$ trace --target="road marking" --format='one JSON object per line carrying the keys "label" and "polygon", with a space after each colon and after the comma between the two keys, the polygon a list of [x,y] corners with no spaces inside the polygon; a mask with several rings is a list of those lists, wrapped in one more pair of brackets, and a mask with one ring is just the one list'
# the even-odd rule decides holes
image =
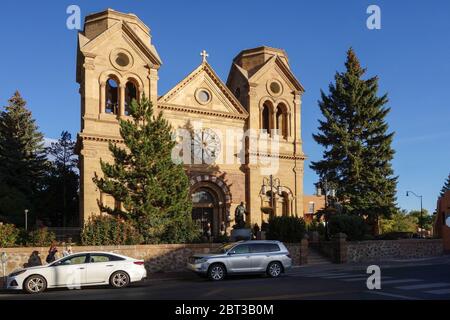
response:
{"label": "road marking", "polygon": [[348,273],[343,275],[339,275],[325,276],[321,278],[330,279],[335,279],[346,278],[359,277],[362,275],[358,274],[354,274]]}
{"label": "road marking", "polygon": [[394,280],[382,281],[382,285],[387,284],[395,284],[399,283],[416,282],[422,281],[424,280],[416,279],[398,279]]}
{"label": "road marking", "polygon": [[324,273],[310,274],[302,275],[305,277],[317,277],[332,276],[349,275],[349,273],[338,273],[332,272],[334,273]]}
{"label": "road marking", "polygon": [[450,294],[450,289],[437,289],[439,290],[424,291],[427,293],[440,295],[443,294]]}
{"label": "road marking", "polygon": [[450,283],[444,283],[440,282],[442,283],[431,283],[425,284],[413,285],[405,286],[395,287],[396,289],[407,290],[414,290],[421,289],[434,288],[450,286]]}
{"label": "road marking", "polygon": [[[346,275],[332,276],[327,276],[322,278],[331,279],[341,279],[348,278],[361,277],[364,275],[358,274],[350,274]],[[368,274],[367,277],[369,276]]]}
{"label": "road marking", "polygon": [[369,275],[365,276],[361,276],[353,278],[347,279],[339,279],[342,281],[351,282],[356,281],[367,280],[369,276]]}
{"label": "road marking", "polygon": [[401,295],[393,294],[385,292],[375,291],[367,291],[367,293],[375,294],[389,297],[401,299],[410,300],[422,300],[419,298],[412,297]]}
{"label": "road marking", "polygon": [[294,299],[296,300],[304,298],[313,297],[327,296],[357,293],[361,291],[351,291],[347,292],[339,291],[325,291],[323,292],[313,292],[301,294],[290,294],[274,296],[257,297],[247,298],[240,298],[240,300],[285,300]]}

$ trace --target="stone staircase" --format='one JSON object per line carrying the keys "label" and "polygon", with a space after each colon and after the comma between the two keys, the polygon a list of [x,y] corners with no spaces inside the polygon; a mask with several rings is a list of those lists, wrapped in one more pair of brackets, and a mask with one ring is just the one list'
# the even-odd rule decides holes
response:
{"label": "stone staircase", "polygon": [[332,264],[332,263],[328,258],[324,256],[317,250],[313,248],[309,247],[308,250],[308,265],[323,265]]}

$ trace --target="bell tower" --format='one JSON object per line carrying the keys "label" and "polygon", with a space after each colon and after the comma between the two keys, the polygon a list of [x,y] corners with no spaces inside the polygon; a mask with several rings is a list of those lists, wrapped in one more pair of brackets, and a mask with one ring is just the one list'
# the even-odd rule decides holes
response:
{"label": "bell tower", "polygon": [[[277,215],[303,215],[302,201],[303,193],[303,163],[305,156],[302,149],[301,130],[301,97],[304,92],[304,88],[292,73],[287,54],[284,50],[265,46],[244,50],[234,58],[226,85],[246,109],[249,115],[246,127],[256,133],[260,137],[267,134],[268,140],[275,139],[280,142],[276,150],[271,149],[265,154],[258,152],[258,157],[265,157],[265,163],[276,163],[269,175],[268,170],[261,170],[261,163],[247,163],[247,201],[252,212],[262,211],[260,221],[255,221],[261,226],[261,221],[267,221],[269,214]],[[277,181],[276,186],[268,186],[267,181]],[[246,153],[252,153],[248,148]],[[257,193],[260,197],[254,197]]]}
{"label": "bell tower", "polygon": [[131,101],[145,94],[152,102],[156,106],[158,95],[157,91],[158,75],[158,70],[162,62],[151,40],[150,30],[136,15],[122,13],[108,8],[104,11],[86,16],[83,31],[78,34],[76,80],[80,86],[79,90],[81,101],[81,128],[77,142],[77,150],[79,154],[80,176],[80,208],[81,226],[90,215],[99,214],[98,201],[104,202],[115,201],[107,195],[100,194],[92,180],[95,174],[101,174],[100,160],[110,160],[111,156],[108,147],[109,142],[121,143],[118,120],[127,118]]}

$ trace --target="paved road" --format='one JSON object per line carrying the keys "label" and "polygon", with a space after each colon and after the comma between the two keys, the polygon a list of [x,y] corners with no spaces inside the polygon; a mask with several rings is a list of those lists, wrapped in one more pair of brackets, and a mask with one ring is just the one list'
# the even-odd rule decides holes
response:
{"label": "paved road", "polygon": [[271,279],[260,276],[234,277],[218,283],[209,281],[189,273],[177,274],[175,278],[171,276],[151,279],[125,289],[117,290],[102,287],[98,288],[87,288],[80,290],[52,290],[39,295],[28,295],[20,293],[0,292],[0,300],[11,299],[87,299],[91,300],[108,299],[211,299],[229,300],[234,299],[268,300],[277,299],[360,299],[364,300],[383,299],[441,299],[450,300],[450,257],[443,257],[437,259],[402,262],[394,262],[381,265],[381,290],[368,290],[366,284],[367,279],[366,266],[362,265],[357,266],[341,265],[316,266],[297,267],[279,279]]}

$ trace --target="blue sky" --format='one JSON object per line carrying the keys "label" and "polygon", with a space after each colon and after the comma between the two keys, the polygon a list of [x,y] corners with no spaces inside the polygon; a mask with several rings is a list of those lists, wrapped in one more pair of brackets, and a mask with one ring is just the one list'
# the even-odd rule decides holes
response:
{"label": "blue sky", "polygon": [[[263,45],[283,48],[287,51],[293,71],[307,90],[303,98],[302,119],[304,150],[308,157],[305,167],[305,193],[313,193],[316,176],[308,166],[311,160],[320,159],[322,150],[312,139],[311,134],[316,132],[320,113],[317,105],[320,89],[326,89],[337,70],[342,70],[346,51],[351,46],[355,49],[363,65],[367,67],[369,76],[378,75],[380,79],[380,93],[388,92],[392,110],[387,119],[391,130],[396,132],[393,146],[397,152],[393,163],[395,174],[399,176],[398,191],[398,204],[407,210],[419,208],[419,199],[404,196],[408,189],[424,196],[424,208],[434,211],[437,196],[450,169],[450,108],[449,104],[450,76],[450,1],[368,1],[358,0],[336,1],[239,1],[235,0],[223,1],[73,1],[1,1],[0,8],[1,69],[0,76],[0,105],[4,105],[15,89],[19,89],[27,101],[44,135],[49,138],[57,138],[62,130],[67,130],[75,136],[80,126],[78,85],[75,80],[76,31],[66,29],[66,7],[71,4],[79,4],[82,16],[108,8],[136,14],[150,27],[153,41],[163,61],[160,71],[159,94],[163,94],[196,67],[200,61],[199,51],[206,49],[210,55],[208,60],[225,82],[233,57],[242,49]],[[381,30],[366,29],[366,9],[371,3],[381,7]]]}

